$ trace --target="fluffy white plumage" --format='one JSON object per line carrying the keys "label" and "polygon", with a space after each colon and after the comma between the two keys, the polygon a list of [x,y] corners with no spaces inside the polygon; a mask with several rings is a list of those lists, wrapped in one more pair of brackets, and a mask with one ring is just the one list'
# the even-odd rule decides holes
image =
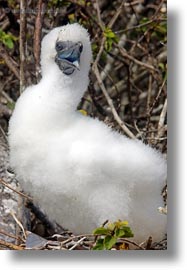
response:
{"label": "fluffy white plumage", "polygon": [[[9,129],[10,161],[24,190],[30,193],[49,216],[65,227],[76,233],[91,233],[93,229],[99,226],[105,221],[127,220],[135,235],[134,239],[139,242],[143,241],[151,235],[155,241],[161,240],[166,232],[166,216],[159,213],[157,208],[163,205],[161,193],[166,177],[166,163],[161,154],[137,140],[131,140],[113,131],[103,123],[97,120],[81,115],[76,109],[81,98],[88,85],[88,74],[92,56],[89,36],[86,30],[78,24],[73,24],[54,29],[43,38],[41,55],[42,77],[40,83],[27,88],[16,103],[16,107],[10,121]],[[55,44],[57,40],[77,42],[82,42],[83,48],[80,58],[80,69],[69,75],[64,74],[55,61]]]}

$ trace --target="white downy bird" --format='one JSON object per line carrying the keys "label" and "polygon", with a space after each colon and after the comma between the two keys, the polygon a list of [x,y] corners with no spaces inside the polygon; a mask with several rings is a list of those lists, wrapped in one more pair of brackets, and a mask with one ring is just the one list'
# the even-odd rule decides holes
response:
{"label": "white downy bird", "polygon": [[10,121],[9,130],[10,161],[24,190],[30,193],[51,219],[55,219],[58,223],[77,234],[91,233],[93,229],[101,225],[107,220],[113,222],[119,220],[127,220],[134,234],[134,240],[140,242],[145,240],[151,235],[155,241],[162,240],[166,231],[166,216],[159,213],[157,208],[163,205],[161,193],[166,177],[166,162],[159,152],[137,140],[132,140],[112,130],[102,122],[82,115],[76,109],[89,83],[88,75],[92,57],[91,46],[88,32],[78,23],[55,28],[46,35],[42,41],[41,56],[42,79],[38,84],[28,87],[17,101],[16,106]]}

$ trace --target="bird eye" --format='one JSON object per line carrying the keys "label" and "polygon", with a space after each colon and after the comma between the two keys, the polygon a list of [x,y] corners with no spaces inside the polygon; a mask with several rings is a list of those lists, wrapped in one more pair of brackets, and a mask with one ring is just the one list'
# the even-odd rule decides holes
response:
{"label": "bird eye", "polygon": [[79,43],[79,52],[81,53],[83,51],[83,47],[82,43]]}
{"label": "bird eye", "polygon": [[59,51],[63,49],[63,47],[64,47],[62,42],[56,42],[56,50]]}

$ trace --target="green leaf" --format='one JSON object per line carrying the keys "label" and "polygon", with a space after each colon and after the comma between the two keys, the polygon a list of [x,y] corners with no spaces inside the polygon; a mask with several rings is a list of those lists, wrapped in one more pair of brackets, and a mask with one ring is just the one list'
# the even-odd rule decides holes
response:
{"label": "green leaf", "polygon": [[13,102],[8,102],[7,105],[8,108],[13,111],[15,107],[15,103]]}
{"label": "green leaf", "polygon": [[160,67],[162,71],[165,71],[165,67],[164,63],[159,63],[158,67]]}
{"label": "green leaf", "polygon": [[91,249],[94,250],[104,250],[105,249],[104,246],[104,239],[98,239],[95,246]]}
{"label": "green leaf", "polygon": [[114,223],[117,228],[118,228],[122,226],[127,226],[128,224],[128,222],[127,221],[123,221],[119,220]]}
{"label": "green leaf", "polygon": [[114,32],[109,28],[105,28],[104,31],[104,36],[108,38],[115,38],[116,36]]}
{"label": "green leaf", "polygon": [[150,20],[146,17],[144,17],[140,20],[140,24],[142,24],[148,22]]}
{"label": "green leaf", "polygon": [[100,228],[96,228],[93,232],[94,235],[106,235],[110,234],[110,230],[103,227],[98,227]]}
{"label": "green leaf", "polygon": [[116,35],[110,28],[107,27],[105,28],[103,33],[106,38],[105,44],[105,48],[108,52],[109,51],[112,49],[112,46],[114,42],[118,42],[119,40],[119,39]]}
{"label": "green leaf", "polygon": [[18,40],[19,39],[10,33],[8,33],[8,34],[1,30],[0,31],[0,40],[4,45],[10,49],[12,49],[14,46],[14,41]]}
{"label": "green leaf", "polygon": [[134,235],[130,227],[123,226],[122,228],[121,226],[121,230],[123,230],[124,234],[124,236],[123,237],[127,238],[135,236]]}
{"label": "green leaf", "polygon": [[165,23],[163,24],[157,25],[155,28],[157,31],[163,34],[166,34],[167,32],[167,24]]}
{"label": "green leaf", "polygon": [[116,243],[117,242],[117,238],[115,236],[107,235],[104,239],[104,246],[106,250],[110,250]]}
{"label": "green leaf", "polygon": [[13,49],[14,45],[13,41],[9,38],[6,38],[6,40],[5,38],[3,42],[5,45],[6,46],[10,49]]}
{"label": "green leaf", "polygon": [[115,231],[115,236],[118,238],[120,238],[124,236],[125,234],[124,230],[122,229],[117,228]]}

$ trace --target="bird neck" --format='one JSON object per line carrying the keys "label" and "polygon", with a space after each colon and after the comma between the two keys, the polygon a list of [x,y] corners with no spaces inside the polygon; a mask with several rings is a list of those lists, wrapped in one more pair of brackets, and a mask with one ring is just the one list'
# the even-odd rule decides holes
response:
{"label": "bird neck", "polygon": [[54,68],[48,69],[48,71],[42,74],[45,74],[43,75],[41,83],[44,84],[42,88],[49,103],[52,110],[55,110],[61,112],[66,115],[76,111],[79,103],[88,85],[88,75],[85,73],[81,73],[81,71],[75,71],[75,74],[73,74],[69,76],[65,75],[59,70],[57,66],[52,67]]}

